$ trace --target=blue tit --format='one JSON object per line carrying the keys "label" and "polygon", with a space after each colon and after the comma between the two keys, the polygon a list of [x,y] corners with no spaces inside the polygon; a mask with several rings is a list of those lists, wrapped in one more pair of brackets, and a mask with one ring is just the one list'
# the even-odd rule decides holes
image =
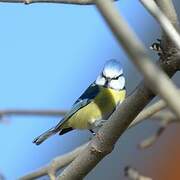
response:
{"label": "blue tit", "polygon": [[118,104],[120,104],[125,98],[126,93],[125,86],[125,79],[123,75],[123,70],[121,65],[119,61],[113,59],[106,62],[102,72],[97,78],[78,99],[73,105],[71,109],[62,119],[57,125],[36,138],[33,142],[37,145],[41,144],[45,140],[58,132],[60,136],[72,130],[77,129],[87,129],[94,133],[94,129],[101,126],[105,123],[116,108]]}

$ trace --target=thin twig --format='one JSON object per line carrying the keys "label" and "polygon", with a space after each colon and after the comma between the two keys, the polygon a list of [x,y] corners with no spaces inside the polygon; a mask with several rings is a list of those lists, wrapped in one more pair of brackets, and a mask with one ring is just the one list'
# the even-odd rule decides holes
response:
{"label": "thin twig", "polygon": [[135,119],[130,125],[129,127],[132,127],[137,125],[146,119],[147,119],[156,113],[165,108],[166,108],[166,104],[163,100],[159,100],[159,101],[153,104],[146,108],[138,114],[138,115]]}
{"label": "thin twig", "polygon": [[[46,109],[38,110],[19,109],[9,109],[7,110],[0,110],[0,119],[1,121],[4,117],[11,116],[63,116],[65,115],[67,111],[65,110]],[[160,100],[146,108],[141,112],[139,114],[135,119],[130,125],[129,127],[132,127],[137,125],[146,119],[147,119],[152,116],[152,115],[165,108],[166,108],[167,105],[166,104],[163,100]]]}
{"label": "thin twig", "polygon": [[31,116],[64,116],[67,111],[63,110],[57,110],[51,109],[53,110],[46,109],[40,110],[36,110],[20,109],[9,109],[7,110],[0,110],[0,117],[9,116],[24,116],[24,115],[28,116],[26,115]]}
{"label": "thin twig", "polygon": [[167,128],[169,124],[176,122],[180,122],[171,112],[167,111],[162,111],[160,112],[159,112],[153,116],[151,117],[155,119],[156,119],[160,122],[160,126],[156,132],[156,133],[142,141],[138,146],[140,149],[145,149],[152,146],[155,142],[156,143],[159,138],[166,129]]}
{"label": "thin twig", "polygon": [[87,146],[89,142],[87,143],[82,145],[70,152],[55,158],[51,163],[46,166],[43,167],[39,169],[38,170],[28,174],[18,179],[23,180],[28,180],[33,179],[47,175],[49,175],[52,179],[54,178],[55,180],[56,173],[58,170],[66,166],[72,162],[82,151]]}
{"label": "thin twig", "polygon": [[140,173],[135,169],[129,166],[127,166],[126,168],[125,166],[124,172],[126,177],[127,177],[131,180],[152,180],[152,178],[145,176]]}
{"label": "thin twig", "polygon": [[180,49],[180,36],[176,29],[174,27],[169,20],[160,9],[154,1],[155,0],[140,0],[141,2],[144,6],[155,18],[160,24],[163,29],[167,35],[174,43],[177,47],[178,48]]}
{"label": "thin twig", "polygon": [[[40,110],[36,110],[18,109],[10,109],[6,110],[0,110],[0,120],[2,120],[8,116],[64,116],[67,111],[63,110],[47,109]],[[159,101],[153,104],[146,108],[141,112],[139,114],[135,119],[130,125],[129,127],[132,127],[137,125],[146,119],[147,119],[157,112],[165,108],[166,108],[166,104],[163,100],[159,100]]]}
{"label": "thin twig", "polygon": [[[0,120],[5,117],[10,116],[63,116],[65,115],[67,111],[63,110],[48,109],[36,110],[18,109],[10,109],[6,110],[0,110]],[[141,112],[139,114],[135,119],[130,125],[129,127],[132,127],[137,125],[146,119],[150,118],[153,115],[163,109],[166,108],[166,103],[162,100],[160,100],[146,108]]]}

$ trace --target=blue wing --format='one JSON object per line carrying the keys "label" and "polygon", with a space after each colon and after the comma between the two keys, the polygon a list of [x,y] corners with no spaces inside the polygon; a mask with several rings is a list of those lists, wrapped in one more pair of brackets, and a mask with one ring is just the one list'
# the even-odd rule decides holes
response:
{"label": "blue wing", "polygon": [[90,85],[86,90],[78,99],[74,104],[74,105],[80,101],[87,99],[92,100],[94,99],[99,92],[100,91],[99,86],[93,83],[93,84]]}
{"label": "blue wing", "polygon": [[71,127],[66,129],[61,129],[62,125],[75,113],[80,109],[82,108],[91,102],[98,93],[99,91],[99,87],[97,85],[93,84],[92,85],[88,87],[88,88],[78,99],[74,104],[72,108],[64,117],[56,126],[47,131],[41,135],[34,139],[33,143],[35,143],[37,145],[41,144],[41,143],[54,134],[60,131],[60,135],[61,135],[73,129]]}
{"label": "blue wing", "polygon": [[79,110],[87,105],[91,102],[93,101],[93,100],[99,92],[100,90],[98,85],[93,84],[91,85],[87,88],[87,89],[78,99],[73,105],[71,109],[64,117],[56,126],[55,129],[58,131],[65,122],[74,114]]}

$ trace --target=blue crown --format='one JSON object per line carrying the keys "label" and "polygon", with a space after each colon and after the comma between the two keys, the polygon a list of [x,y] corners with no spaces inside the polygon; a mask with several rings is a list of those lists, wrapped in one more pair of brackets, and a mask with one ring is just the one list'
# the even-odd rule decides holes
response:
{"label": "blue crown", "polygon": [[123,74],[123,70],[122,66],[120,62],[114,59],[110,59],[112,60],[107,61],[105,64],[103,71],[103,75],[110,78],[117,77]]}

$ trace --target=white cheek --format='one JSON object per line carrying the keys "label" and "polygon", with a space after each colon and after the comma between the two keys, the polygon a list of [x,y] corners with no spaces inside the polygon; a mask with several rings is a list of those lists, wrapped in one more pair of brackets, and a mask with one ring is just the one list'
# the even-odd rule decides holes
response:
{"label": "white cheek", "polygon": [[117,90],[123,89],[125,86],[125,79],[122,75],[121,77],[118,78],[120,79],[115,80],[111,80],[109,84],[109,87]]}
{"label": "white cheek", "polygon": [[98,78],[96,80],[96,84],[99,85],[103,86],[105,83],[106,82],[104,77],[98,76]]}

